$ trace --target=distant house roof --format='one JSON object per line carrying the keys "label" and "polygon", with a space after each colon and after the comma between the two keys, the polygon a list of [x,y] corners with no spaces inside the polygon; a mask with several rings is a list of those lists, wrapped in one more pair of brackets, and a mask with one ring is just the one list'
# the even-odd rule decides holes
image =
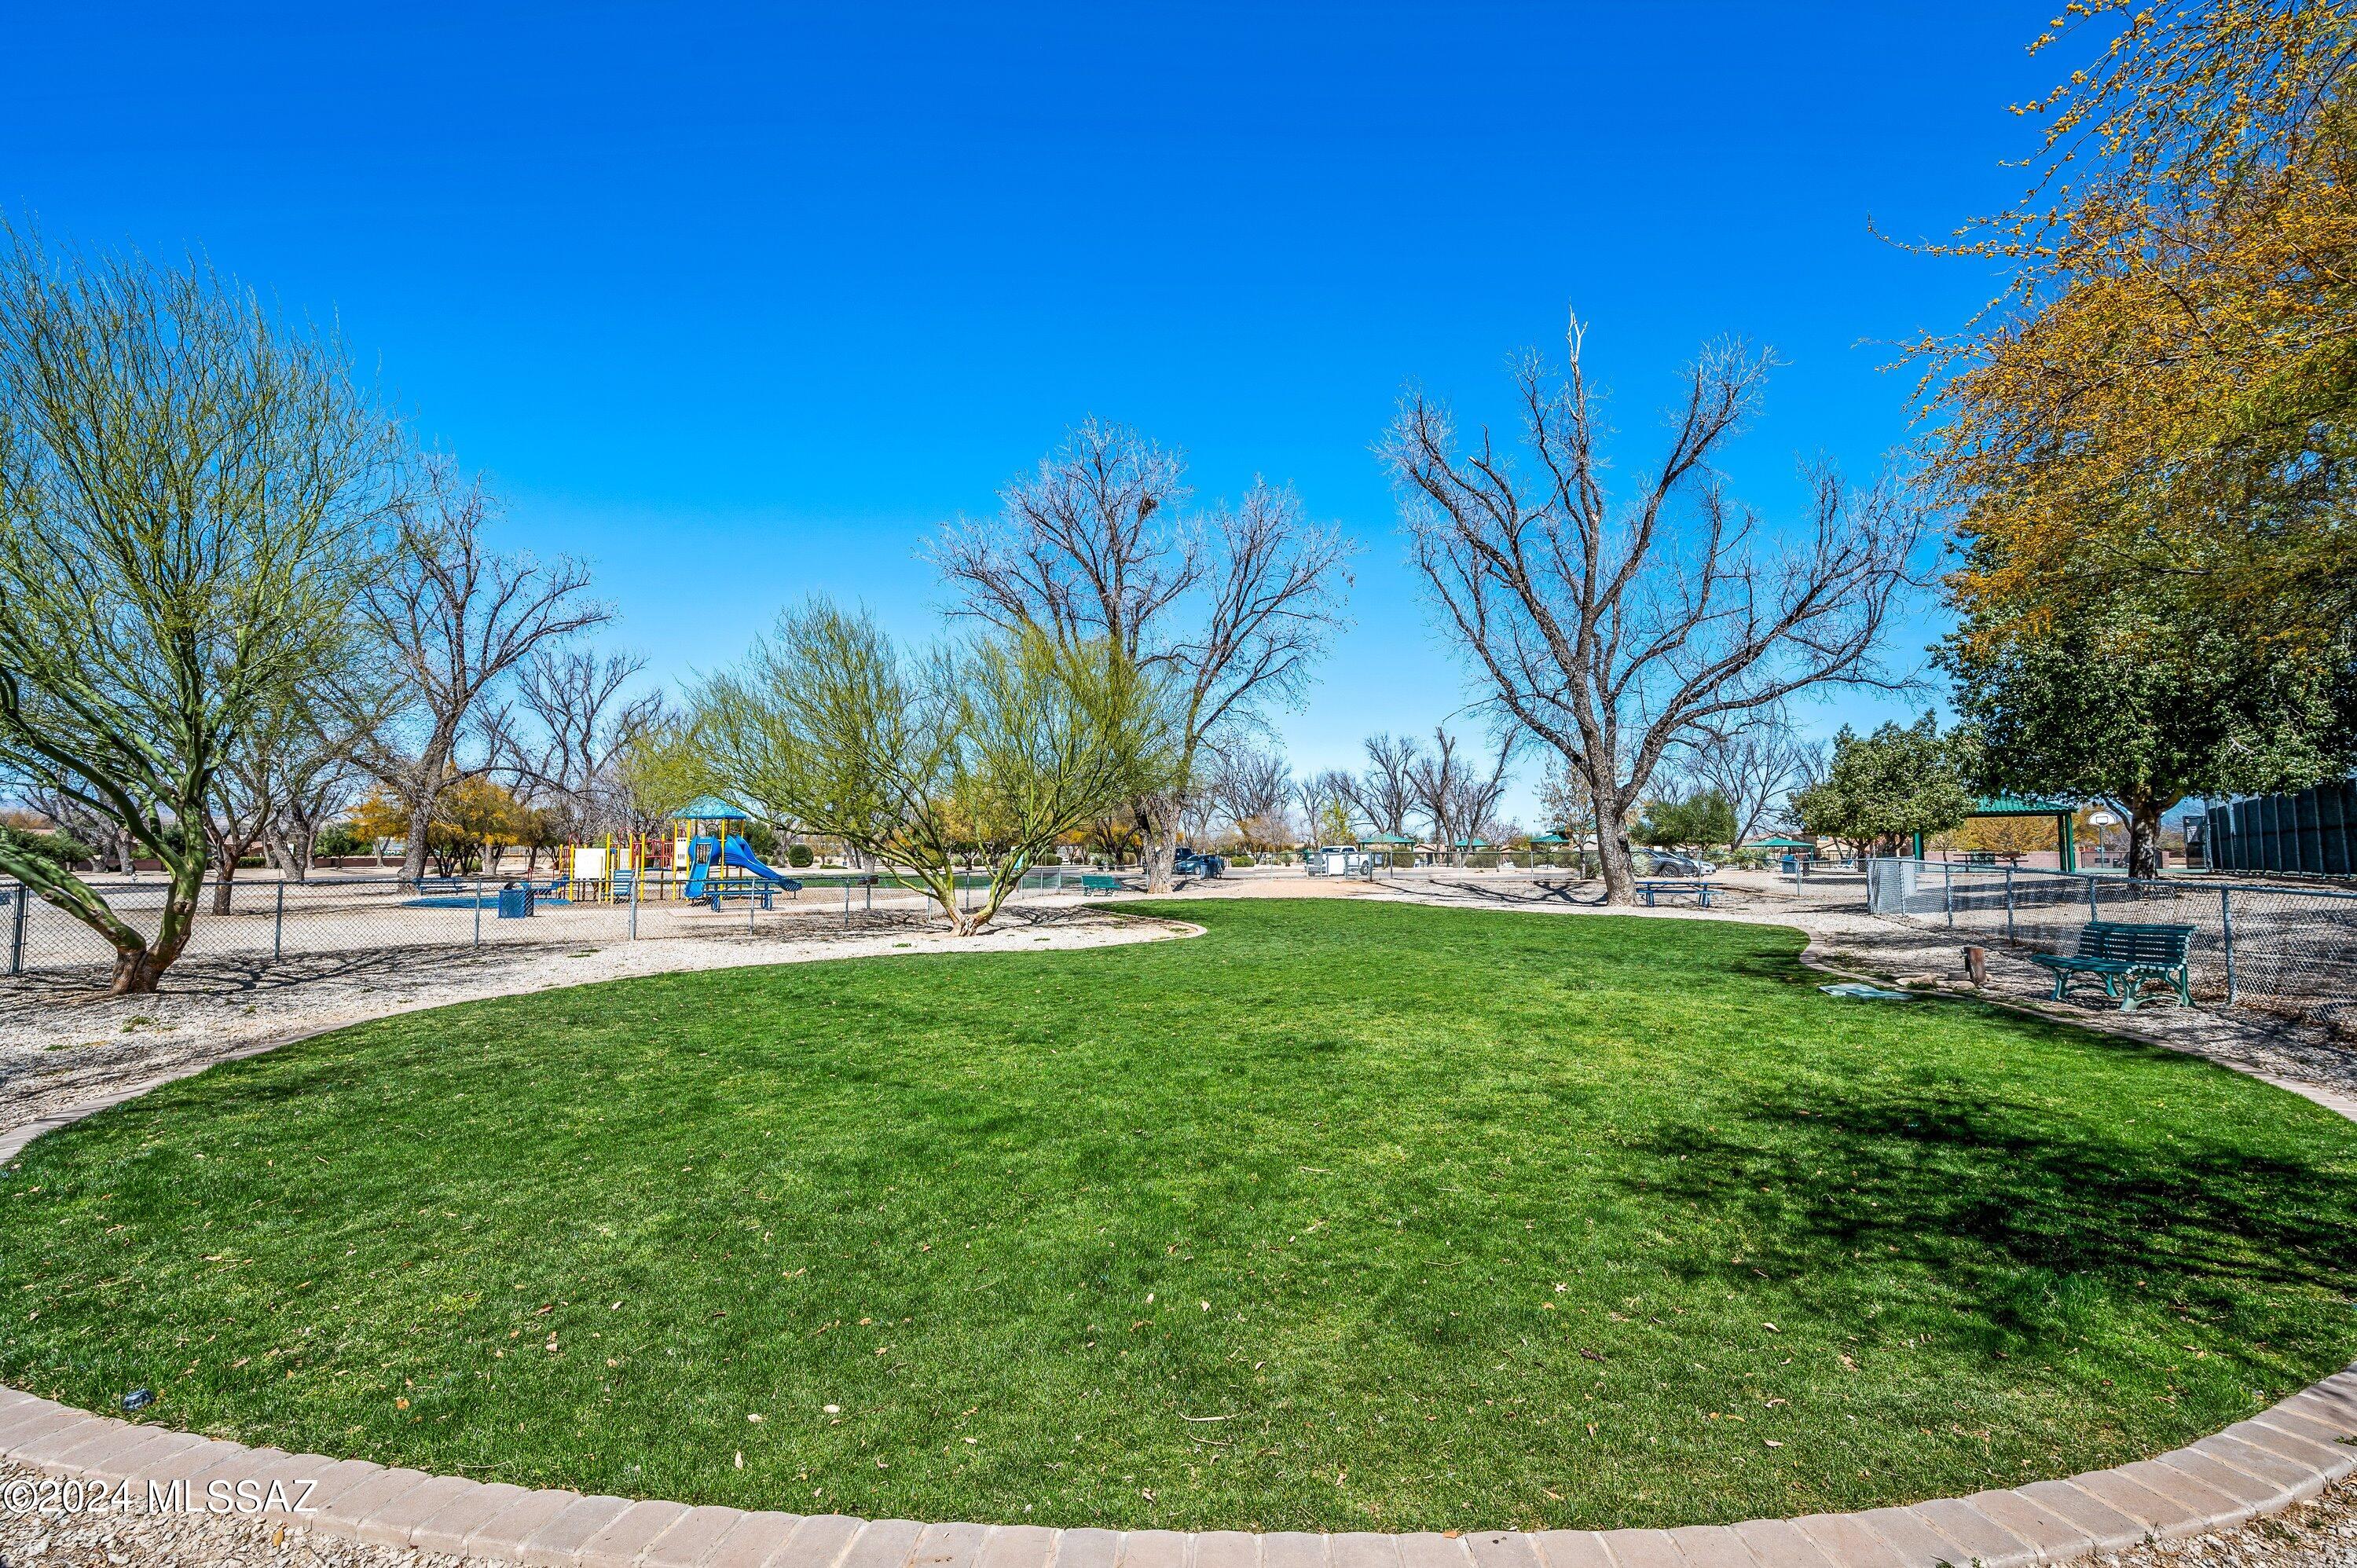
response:
{"label": "distant house roof", "polygon": [[671,815],[673,821],[705,821],[743,822],[752,820],[749,813],[715,796],[706,795],[699,797]]}

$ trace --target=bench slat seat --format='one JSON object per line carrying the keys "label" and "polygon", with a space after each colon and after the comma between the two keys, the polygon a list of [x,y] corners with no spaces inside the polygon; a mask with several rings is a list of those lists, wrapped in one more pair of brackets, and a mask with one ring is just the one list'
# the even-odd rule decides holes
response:
{"label": "bench slat seat", "polygon": [[2119,999],[2122,1011],[2133,1010],[2139,1003],[2138,981],[2149,977],[2169,983],[2183,1004],[2190,1007],[2189,955],[2190,940],[2196,928],[2189,925],[2155,925],[2092,920],[2082,927],[2074,954],[2031,953],[2029,961],[2054,972],[2053,1000],[2063,1000],[2070,980],[2081,973],[2094,975],[2104,985],[2107,995]]}

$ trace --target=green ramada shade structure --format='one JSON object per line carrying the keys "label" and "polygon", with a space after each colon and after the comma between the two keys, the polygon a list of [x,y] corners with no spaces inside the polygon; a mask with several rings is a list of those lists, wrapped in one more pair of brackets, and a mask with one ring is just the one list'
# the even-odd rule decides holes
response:
{"label": "green ramada shade structure", "polygon": [[1567,844],[1570,841],[1561,834],[1552,832],[1533,836],[1528,842],[1534,847],[1542,845],[1551,846]]}
{"label": "green ramada shade structure", "polygon": [[[2074,831],[2075,806],[2068,802],[1999,797],[1980,800],[1967,815],[1967,820],[1977,817],[2010,818],[2051,816],[2057,822],[2060,870],[2066,872],[2076,871]],[[1927,835],[1920,831],[1913,835],[1913,858],[1925,859]]]}
{"label": "green ramada shade structure", "polygon": [[1765,849],[1813,850],[1817,847],[1813,842],[1784,837],[1777,837],[1752,842],[1748,847]]}

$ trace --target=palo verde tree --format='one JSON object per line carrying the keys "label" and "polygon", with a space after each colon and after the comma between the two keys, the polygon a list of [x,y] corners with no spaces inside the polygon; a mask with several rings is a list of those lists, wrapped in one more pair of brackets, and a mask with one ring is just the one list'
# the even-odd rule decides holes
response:
{"label": "palo verde tree", "polygon": [[[985,928],[1028,869],[1062,839],[1144,792],[1167,788],[1178,753],[1172,700],[1104,639],[1069,643],[1025,630],[990,636],[916,656],[900,650],[872,618],[817,599],[785,616],[739,668],[708,681],[694,694],[694,726],[720,783],[775,821],[798,822],[915,880],[960,936]],[[988,883],[974,908],[961,908],[956,878],[958,864],[976,853],[987,865]]]}
{"label": "palo verde tree", "polygon": [[1340,620],[1352,544],[1335,527],[1311,522],[1292,490],[1256,482],[1237,505],[1189,513],[1183,459],[1125,426],[1087,420],[1030,475],[1002,491],[1002,514],[987,525],[963,522],[944,529],[933,558],[958,597],[958,609],[1009,632],[1039,634],[1070,648],[1103,639],[1157,688],[1176,693],[1181,720],[1179,765],[1162,791],[1134,802],[1150,889],[1170,886],[1178,836],[1222,741],[1248,729],[1271,706],[1296,699]]}
{"label": "palo verde tree", "polygon": [[151,992],[187,943],[207,867],[206,823],[219,778],[252,723],[298,698],[318,671],[342,666],[385,513],[392,426],[352,378],[347,354],[334,337],[274,317],[250,291],[199,261],[167,268],[135,256],[46,250],[30,235],[0,231],[0,772],[124,833],[167,873],[163,908],[152,929],[135,925],[65,866],[0,844],[0,867],[97,932],[113,948],[115,993]]}
{"label": "palo verde tree", "polygon": [[1812,516],[1777,549],[1762,549],[1756,517],[1728,495],[1711,464],[1758,403],[1770,360],[1731,345],[1707,349],[1687,373],[1667,453],[1619,500],[1608,490],[1601,409],[1585,380],[1581,328],[1573,323],[1566,377],[1554,379],[1535,355],[1523,360],[1515,378],[1528,471],[1484,433],[1464,450],[1448,409],[1417,391],[1407,395],[1383,448],[1398,484],[1412,556],[1451,633],[1490,690],[1490,703],[1555,751],[1587,784],[1605,825],[1598,846],[1608,903],[1633,903],[1636,890],[1625,823],[1671,746],[1721,732],[1813,686],[1890,684],[1878,655],[1926,529],[1921,514],[1888,486],[1853,492],[1828,470],[1813,475]]}

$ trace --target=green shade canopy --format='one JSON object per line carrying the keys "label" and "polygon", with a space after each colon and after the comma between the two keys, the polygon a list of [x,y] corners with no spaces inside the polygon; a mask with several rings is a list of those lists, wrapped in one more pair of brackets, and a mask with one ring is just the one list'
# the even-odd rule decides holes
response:
{"label": "green shade canopy", "polygon": [[1566,844],[1571,842],[1562,834],[1549,832],[1531,837],[1529,842],[1533,846]]}
{"label": "green shade canopy", "polygon": [[1492,847],[1488,840],[1480,838],[1466,838],[1456,841],[1454,847],[1459,849],[1477,849]]}
{"label": "green shade canopy", "polygon": [[1397,846],[1412,846],[1418,841],[1399,833],[1382,833],[1365,837],[1360,842],[1363,844],[1379,844]]}
{"label": "green shade canopy", "polygon": [[2002,797],[1995,797],[1977,800],[1970,815],[1977,817],[2046,816],[2074,813],[2077,807],[2069,802]]}
{"label": "green shade canopy", "polygon": [[1752,842],[1751,847],[1760,848],[1807,849],[1813,850],[1817,846],[1813,842],[1781,837]]}
{"label": "green shade canopy", "polygon": [[746,822],[752,820],[749,813],[716,797],[706,795],[698,798],[672,814],[673,821]]}

